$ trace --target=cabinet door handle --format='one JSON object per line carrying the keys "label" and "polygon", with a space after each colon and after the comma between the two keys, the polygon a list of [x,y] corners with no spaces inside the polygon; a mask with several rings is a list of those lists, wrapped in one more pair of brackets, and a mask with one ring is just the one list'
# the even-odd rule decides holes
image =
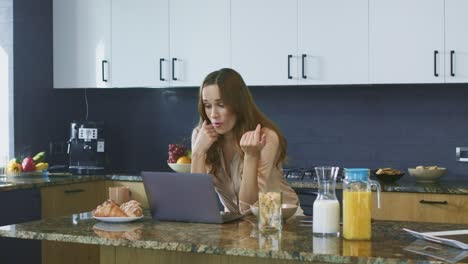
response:
{"label": "cabinet door handle", "polygon": [[305,74],[305,59],[307,56],[306,54],[302,54],[302,77],[303,79],[307,79],[307,76]]}
{"label": "cabinet door handle", "polygon": [[172,80],[176,81],[177,79],[175,76],[175,71],[174,73],[175,69],[175,63],[177,60],[177,58],[172,58]]}
{"label": "cabinet door handle", "polygon": [[108,62],[107,60],[102,60],[102,65],[101,63],[102,69],[102,80],[103,82],[107,82],[108,81],[105,77],[105,64],[109,63]]}
{"label": "cabinet door handle", "polygon": [[165,80],[162,76],[162,64],[164,60],[165,62],[165,59],[164,58],[160,58],[159,63],[159,69],[160,81],[165,81]]}
{"label": "cabinet door handle", "polygon": [[65,194],[78,193],[83,192],[86,190],[82,189],[74,189],[70,190],[65,190],[64,192]]}
{"label": "cabinet door handle", "polygon": [[291,73],[290,72],[290,61],[292,57],[292,55],[288,55],[287,62],[287,73],[288,79],[292,79]]}
{"label": "cabinet door handle", "polygon": [[450,68],[451,76],[454,77],[455,77],[454,68],[454,57],[455,51],[453,50],[451,50],[450,55]]}
{"label": "cabinet door handle", "polygon": [[434,50],[434,76],[437,77],[440,75],[437,72],[437,59],[438,51],[436,50]]}
{"label": "cabinet door handle", "polygon": [[420,200],[420,203],[423,204],[448,204],[448,202],[446,201],[432,201]]}

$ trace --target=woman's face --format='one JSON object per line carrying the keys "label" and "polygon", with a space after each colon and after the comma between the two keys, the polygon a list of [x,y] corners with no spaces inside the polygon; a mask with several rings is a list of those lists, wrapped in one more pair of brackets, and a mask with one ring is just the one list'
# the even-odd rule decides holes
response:
{"label": "woman's face", "polygon": [[231,132],[236,122],[236,116],[230,109],[230,107],[225,105],[221,98],[219,89],[218,85],[214,84],[203,87],[202,93],[202,99],[204,106],[205,112],[211,123],[214,127],[215,131],[219,134],[226,134]]}

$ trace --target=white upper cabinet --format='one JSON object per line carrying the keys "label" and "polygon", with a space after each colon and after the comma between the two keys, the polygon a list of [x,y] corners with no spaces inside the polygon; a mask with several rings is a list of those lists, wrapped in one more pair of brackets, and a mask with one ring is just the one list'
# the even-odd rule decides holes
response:
{"label": "white upper cabinet", "polygon": [[168,0],[135,0],[131,1],[123,0],[112,0],[112,61],[114,62],[111,69],[112,83],[113,87],[163,87],[169,85],[169,17]]}
{"label": "white upper cabinet", "polygon": [[370,0],[370,82],[375,83],[435,83],[444,82],[444,0]]}
{"label": "white upper cabinet", "polygon": [[468,82],[468,33],[467,35],[468,18],[467,14],[468,10],[468,1],[464,0],[445,0],[445,59],[446,68],[445,73],[445,82]]}
{"label": "white upper cabinet", "polygon": [[231,34],[232,35],[231,46],[232,67],[242,75],[247,85],[295,85],[298,81],[297,64],[298,60],[297,53],[297,1],[283,0],[259,0],[255,1],[243,0],[236,0],[231,2],[231,13],[232,17]]}
{"label": "white upper cabinet", "polygon": [[76,88],[111,87],[110,67],[112,62],[110,58],[111,53],[110,48],[111,36],[110,32],[111,14],[111,0],[53,0],[53,57],[54,79],[54,88]]}
{"label": "white upper cabinet", "polygon": [[170,11],[170,62],[171,68],[170,85],[175,87],[184,86],[200,86],[206,75],[211,72],[224,67],[230,67],[229,49],[230,47],[230,0],[171,0],[169,9]]}
{"label": "white upper cabinet", "polygon": [[368,64],[368,0],[298,0],[298,30],[299,84],[367,84],[369,79]]}

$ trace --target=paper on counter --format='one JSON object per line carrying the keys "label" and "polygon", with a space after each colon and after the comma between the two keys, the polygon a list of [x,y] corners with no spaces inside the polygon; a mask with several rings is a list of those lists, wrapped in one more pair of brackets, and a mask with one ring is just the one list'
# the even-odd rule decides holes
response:
{"label": "paper on counter", "polygon": [[458,248],[465,250],[468,250],[468,244],[462,242],[458,240],[439,237],[442,236],[463,235],[467,235],[468,237],[468,230],[456,230],[437,232],[432,232],[422,233],[403,228],[403,230],[418,238],[423,239],[434,242]]}

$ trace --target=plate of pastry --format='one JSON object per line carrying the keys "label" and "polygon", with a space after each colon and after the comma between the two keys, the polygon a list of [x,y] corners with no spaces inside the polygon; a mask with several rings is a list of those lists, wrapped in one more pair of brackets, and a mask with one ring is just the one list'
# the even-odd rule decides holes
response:
{"label": "plate of pastry", "polygon": [[143,218],[142,209],[140,203],[134,200],[124,203],[120,206],[112,200],[109,199],[102,204],[97,207],[92,213],[94,218],[100,221],[108,222],[113,223],[118,223],[131,222]]}
{"label": "plate of pastry", "polygon": [[94,216],[95,219],[105,222],[116,223],[122,223],[135,221],[140,219],[144,217],[143,216],[137,217],[98,217]]}

